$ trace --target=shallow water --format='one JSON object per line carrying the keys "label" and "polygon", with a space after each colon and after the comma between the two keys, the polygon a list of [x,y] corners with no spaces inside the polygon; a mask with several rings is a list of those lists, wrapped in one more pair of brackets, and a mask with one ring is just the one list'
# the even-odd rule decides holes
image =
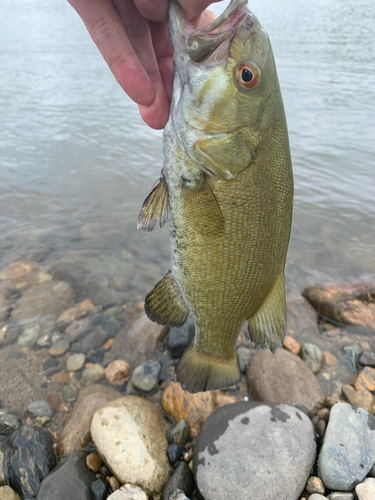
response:
{"label": "shallow water", "polygon": [[[70,251],[94,246],[82,241],[79,230],[84,223],[118,215],[122,202],[133,202],[139,207],[146,193],[158,176],[161,166],[161,132],[150,130],[140,119],[136,105],[130,101],[118,86],[74,11],[65,1],[23,0],[16,3],[5,0],[0,5],[0,162],[0,267],[20,258],[29,258],[48,263]],[[264,0],[250,5],[271,37],[283,92],[289,127],[296,186],[293,228],[287,268],[287,283],[300,289],[305,283],[319,279],[347,281],[375,277],[375,239],[374,222],[375,176],[373,170],[375,150],[375,3],[371,0],[350,1],[326,0],[281,3],[274,0]],[[150,246],[161,237],[149,234],[141,241]],[[115,253],[120,249],[109,242],[102,251]],[[213,7],[217,13],[223,7],[218,4]]]}

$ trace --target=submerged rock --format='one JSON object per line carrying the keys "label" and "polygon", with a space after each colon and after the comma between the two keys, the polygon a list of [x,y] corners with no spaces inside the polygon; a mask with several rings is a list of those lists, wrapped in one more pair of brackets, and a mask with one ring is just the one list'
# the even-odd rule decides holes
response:
{"label": "submerged rock", "polygon": [[89,490],[90,485],[96,478],[95,474],[86,467],[86,453],[82,452],[75,452],[62,462],[43,480],[37,495],[36,500],[50,500],[54,499],[63,500],[92,500]]}
{"label": "submerged rock", "polygon": [[350,491],[365,478],[375,461],[375,418],[362,408],[355,408],[346,403],[338,403],[332,407],[328,424],[319,457],[318,466],[319,476],[326,487],[333,490]]}
{"label": "submerged rock", "polygon": [[19,290],[23,291],[32,285],[52,280],[52,276],[46,273],[43,267],[35,262],[29,261],[17,261],[8,266],[8,267],[0,272],[0,283],[5,283]]}
{"label": "submerged rock", "polygon": [[5,410],[0,410],[0,434],[10,435],[22,425],[22,420],[17,416],[13,415],[9,413]]}
{"label": "submerged rock", "polygon": [[241,402],[219,408],[209,417],[203,426],[195,447],[194,460],[194,472],[197,485],[205,500],[226,500],[231,497],[240,500],[297,500],[303,490],[315,459],[316,447],[313,428],[310,420],[305,414],[293,407],[283,404],[263,404],[251,402]]}
{"label": "submerged rock", "polygon": [[109,403],[94,414],[91,426],[91,435],[99,454],[113,473],[121,483],[129,483],[140,486],[146,491],[152,494],[159,493],[169,477],[170,469],[166,453],[168,445],[166,434],[167,428],[160,413],[154,405],[148,401],[134,396],[125,396]]}
{"label": "submerged rock", "polygon": [[322,368],[324,363],[324,356],[322,352],[318,346],[310,343],[306,343],[302,346],[301,355],[302,358],[309,367],[314,374],[318,374]]}
{"label": "submerged rock", "polygon": [[3,470],[6,481],[20,496],[21,500],[28,499],[35,496],[42,480],[56,465],[57,461],[50,434],[36,426],[25,425],[11,435],[5,445]]}
{"label": "submerged rock", "polygon": [[257,401],[266,401],[290,404],[299,403],[303,405],[309,410],[314,412],[318,410],[323,406],[325,395],[318,381],[308,366],[297,356],[292,354],[283,348],[279,348],[274,356],[268,349],[260,350],[255,354],[250,363],[247,370],[247,380],[249,391],[253,399]]}

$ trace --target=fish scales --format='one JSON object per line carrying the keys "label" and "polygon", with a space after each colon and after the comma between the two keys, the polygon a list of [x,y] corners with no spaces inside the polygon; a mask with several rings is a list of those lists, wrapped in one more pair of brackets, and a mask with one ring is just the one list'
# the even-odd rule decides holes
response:
{"label": "fish scales", "polygon": [[[145,231],[153,229],[157,221],[163,226],[168,211],[171,252],[171,270],[146,298],[145,309],[150,319],[162,324],[181,326],[191,311],[196,325],[196,337],[176,367],[177,379],[191,392],[221,388],[235,383],[241,378],[235,348],[243,324],[248,320],[250,336],[255,343],[268,346],[274,351],[285,336],[285,311],[284,268],[290,233],[293,193],[293,180],[285,115],[271,48],[267,36],[256,19],[244,6],[244,0],[234,0],[209,32],[210,26],[196,33],[186,24],[176,1],[170,2],[170,31],[175,53],[175,77],[170,118],[164,132],[164,160],[162,176],[145,200],[138,223]],[[199,54],[190,53],[189,42],[193,36],[195,45],[190,43]],[[216,48],[212,51],[215,35],[218,39]]]}

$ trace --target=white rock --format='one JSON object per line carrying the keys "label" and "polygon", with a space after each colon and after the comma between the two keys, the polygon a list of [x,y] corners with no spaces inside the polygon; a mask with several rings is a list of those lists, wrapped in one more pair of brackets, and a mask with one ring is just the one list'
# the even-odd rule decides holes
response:
{"label": "white rock", "polygon": [[367,478],[364,482],[356,486],[355,491],[358,497],[358,500],[374,500],[375,498],[375,479],[373,478]]}
{"label": "white rock", "polygon": [[109,496],[107,500],[148,500],[148,496],[146,494],[143,490],[136,486],[132,486],[131,484],[126,484],[118,490],[113,493]]}

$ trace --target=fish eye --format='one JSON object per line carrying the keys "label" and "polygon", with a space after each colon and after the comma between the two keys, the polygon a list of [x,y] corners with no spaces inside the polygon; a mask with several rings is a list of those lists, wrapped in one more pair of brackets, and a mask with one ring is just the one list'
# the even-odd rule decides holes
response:
{"label": "fish eye", "polygon": [[256,87],[260,81],[261,75],[260,69],[253,63],[247,63],[239,66],[237,70],[237,79],[240,86],[244,88],[249,89]]}

